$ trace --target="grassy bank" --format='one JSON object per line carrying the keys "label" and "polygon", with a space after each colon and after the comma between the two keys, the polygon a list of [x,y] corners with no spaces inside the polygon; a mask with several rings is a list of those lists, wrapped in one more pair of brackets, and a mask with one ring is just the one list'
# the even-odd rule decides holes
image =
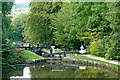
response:
{"label": "grassy bank", "polygon": [[[76,58],[75,54],[66,54],[66,56],[73,56],[69,58],[74,59],[87,60],[97,62],[104,63],[118,68],[118,66],[120,69],[120,66],[119,66],[118,65],[106,62],[94,59],[84,56],[80,55],[81,54],[77,55],[77,56]],[[28,59],[41,59],[44,58],[32,52],[25,50],[24,49],[24,54],[27,60]],[[59,49],[55,49],[55,53],[62,52],[63,52],[63,51]],[[49,51],[51,50],[49,49],[45,49]],[[112,61],[111,59],[110,61]],[[63,55],[63,54],[62,53],[62,55]]]}
{"label": "grassy bank", "polygon": [[26,50],[24,50],[24,59],[27,60],[40,59],[44,59],[44,58],[38,55],[33,52]]}
{"label": "grassy bank", "polygon": [[68,54],[65,56],[74,56],[69,58],[74,59],[87,60],[97,62],[104,63],[118,68],[119,67],[120,69],[120,66],[119,66],[115,64],[110,63],[98,60],[86,57],[87,56],[77,55],[77,57],[75,57],[75,54]]}
{"label": "grassy bank", "polygon": [[[55,53],[63,52],[65,52],[59,49],[54,49],[55,51]],[[50,49],[46,48],[45,49],[49,51],[50,51]]]}

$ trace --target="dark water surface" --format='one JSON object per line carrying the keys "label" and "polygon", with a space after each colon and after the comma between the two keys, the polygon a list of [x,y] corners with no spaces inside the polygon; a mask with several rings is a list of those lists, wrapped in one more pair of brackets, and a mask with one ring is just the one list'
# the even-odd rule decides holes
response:
{"label": "dark water surface", "polygon": [[[30,72],[30,75],[31,79],[34,78],[118,78],[118,74],[116,72],[116,74],[112,72],[104,70],[91,67],[81,66],[74,65],[70,65],[59,63],[50,63],[46,62],[48,63],[37,64],[21,65],[16,65],[16,69],[9,69],[3,70],[3,75],[2,73],[3,78],[8,78],[8,79],[13,76],[15,77],[16,76],[20,76],[27,75],[23,72]],[[26,69],[29,68],[29,71],[24,71],[26,67]]]}

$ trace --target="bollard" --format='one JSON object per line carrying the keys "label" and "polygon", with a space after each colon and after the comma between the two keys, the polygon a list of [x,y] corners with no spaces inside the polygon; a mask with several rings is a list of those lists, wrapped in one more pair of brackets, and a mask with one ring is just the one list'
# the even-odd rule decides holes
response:
{"label": "bollard", "polygon": [[39,49],[39,44],[37,44],[37,49]]}
{"label": "bollard", "polygon": [[59,53],[60,61],[62,58],[61,53],[60,55]]}
{"label": "bollard", "polygon": [[51,55],[48,55],[48,59],[50,56]]}
{"label": "bollard", "polygon": [[51,46],[51,47],[53,51],[54,54],[55,52],[55,48],[54,50],[55,46]]}
{"label": "bollard", "polygon": [[54,58],[54,55],[52,55],[52,58]]}
{"label": "bollard", "polygon": [[31,45],[30,43],[29,46],[29,50],[31,46]]}
{"label": "bollard", "polygon": [[27,50],[27,47],[25,47],[25,50]]}
{"label": "bollard", "polygon": [[50,55],[52,58],[52,48],[50,48]]}
{"label": "bollard", "polygon": [[66,54],[64,49],[64,57],[66,57]]}
{"label": "bollard", "polygon": [[22,48],[24,45],[25,44],[21,44]]}

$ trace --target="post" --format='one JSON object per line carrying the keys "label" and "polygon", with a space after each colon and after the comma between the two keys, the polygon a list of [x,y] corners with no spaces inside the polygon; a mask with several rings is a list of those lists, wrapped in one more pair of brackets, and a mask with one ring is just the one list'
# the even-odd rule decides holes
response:
{"label": "post", "polygon": [[25,50],[27,50],[27,47],[25,47]]}
{"label": "post", "polygon": [[42,56],[42,48],[40,48],[39,51],[39,55]]}
{"label": "post", "polygon": [[22,48],[24,45],[25,44],[21,44]]}
{"label": "post", "polygon": [[52,55],[52,58],[54,58],[54,55]]}
{"label": "post", "polygon": [[53,51],[54,54],[55,52],[55,48],[54,50],[55,46],[51,46],[51,47]]}
{"label": "post", "polygon": [[52,56],[52,48],[50,48],[50,56]]}
{"label": "post", "polygon": [[37,49],[39,49],[39,44],[37,44]]}
{"label": "post", "polygon": [[66,57],[65,50],[64,51],[64,57]]}
{"label": "post", "polygon": [[29,46],[29,50],[31,46],[31,45],[30,43]]}
{"label": "post", "polygon": [[61,60],[62,58],[61,54],[60,53],[59,56]]}

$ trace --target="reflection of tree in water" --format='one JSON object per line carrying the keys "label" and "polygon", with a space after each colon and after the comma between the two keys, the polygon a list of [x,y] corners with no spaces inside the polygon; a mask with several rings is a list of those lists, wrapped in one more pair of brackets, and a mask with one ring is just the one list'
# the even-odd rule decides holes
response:
{"label": "reflection of tree in water", "polygon": [[67,59],[65,63],[64,61],[64,65],[71,65],[84,66],[94,68],[97,70],[101,70],[99,71],[103,70],[101,71],[106,71],[106,73],[112,73],[112,75],[115,75],[120,78],[120,76],[118,76],[119,72],[119,66],[118,68],[113,66],[111,66],[107,64],[102,63],[98,63],[94,62],[96,63],[90,61],[88,62],[89,61],[84,61],[80,60],[76,62],[78,64],[73,64],[74,62],[73,61],[69,61],[69,58],[68,61]]}
{"label": "reflection of tree in water", "polygon": [[113,73],[109,73],[106,71],[98,69],[90,68],[88,68],[84,70],[76,69],[75,74],[76,74],[75,78],[81,78],[79,77],[86,78],[116,78],[117,76],[118,75],[113,75]]}
{"label": "reflection of tree in water", "polygon": [[[116,78],[118,77],[116,73],[115,75],[112,71],[110,72],[104,70],[106,69],[97,69],[91,68],[81,69],[77,68],[61,67],[53,67],[52,65],[52,69],[55,70],[65,70],[63,71],[52,71],[50,70],[50,66],[46,66],[36,65],[37,66],[33,65],[30,65],[30,68],[31,78]],[[23,66],[20,65],[15,68],[17,69],[9,69],[3,70],[3,75],[2,73],[3,78],[9,78],[11,76],[23,76],[23,71],[25,67],[26,66],[21,65]]]}
{"label": "reflection of tree in water", "polygon": [[[35,66],[35,68],[31,67],[30,70],[31,74],[31,78],[42,78],[43,76],[44,79],[46,75],[47,77],[49,73],[50,75],[49,70],[50,68],[49,67],[43,68],[41,67],[43,66]],[[41,76],[42,76],[42,77],[41,77]]]}
{"label": "reflection of tree in water", "polygon": [[2,78],[10,78],[12,76],[23,76],[23,70],[25,66],[24,65],[20,65],[15,67],[17,68],[15,69],[11,68],[3,69],[2,72]]}
{"label": "reflection of tree in water", "polygon": [[[50,67],[48,66],[43,67],[45,68],[38,66],[35,67],[37,68],[30,68],[31,73],[31,77],[34,78],[74,78],[74,74],[72,74],[75,70],[75,68],[70,69],[68,68],[67,67],[65,71],[54,71],[54,72],[50,70]],[[58,67],[52,67],[52,69],[56,69],[60,70],[64,68]]]}
{"label": "reflection of tree in water", "polygon": [[[50,70],[50,66],[43,66],[45,67],[39,66],[34,67],[36,68],[30,68],[31,73],[31,77],[34,78],[117,78],[117,75],[112,75],[114,74],[103,70],[91,68],[89,68],[82,70],[84,69],[74,68],[70,68],[66,67],[65,70],[66,71],[54,71],[54,72]],[[60,70],[64,68],[62,67],[52,67],[52,69],[57,69]]]}

